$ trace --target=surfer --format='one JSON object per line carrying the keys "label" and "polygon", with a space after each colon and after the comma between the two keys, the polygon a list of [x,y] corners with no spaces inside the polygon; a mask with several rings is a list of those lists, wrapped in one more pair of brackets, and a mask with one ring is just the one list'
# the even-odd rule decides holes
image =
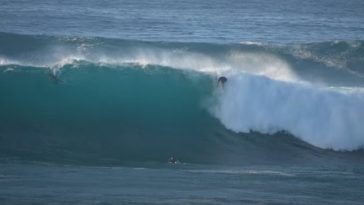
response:
{"label": "surfer", "polygon": [[48,74],[49,79],[54,83],[57,84],[61,83],[61,81],[58,76],[56,72],[52,71],[51,70]]}
{"label": "surfer", "polygon": [[177,162],[177,159],[173,156],[171,156],[169,160],[169,163],[174,164],[178,163]]}
{"label": "surfer", "polygon": [[224,76],[222,76],[218,78],[218,80],[217,87],[220,83],[223,89],[225,83],[227,82],[227,78]]}

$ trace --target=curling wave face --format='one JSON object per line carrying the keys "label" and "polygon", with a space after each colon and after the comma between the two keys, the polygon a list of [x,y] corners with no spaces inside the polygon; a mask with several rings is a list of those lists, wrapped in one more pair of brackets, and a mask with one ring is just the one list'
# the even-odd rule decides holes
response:
{"label": "curling wave face", "polygon": [[[279,159],[291,152],[297,155],[315,150],[313,146],[338,150],[356,150],[364,147],[364,129],[360,124],[364,119],[364,75],[362,54],[364,47],[361,42],[330,42],[311,44],[279,46],[260,44],[224,44],[144,42],[112,39],[40,36],[29,36],[0,33],[0,91],[1,95],[0,110],[0,127],[1,155],[53,160],[60,159],[87,161],[156,161],[168,158],[171,152],[189,161],[219,161],[246,154],[260,156],[269,150],[281,149],[274,158]],[[221,75],[228,76],[228,81],[223,89],[216,86],[216,78]],[[263,134],[276,136],[268,139]]]}

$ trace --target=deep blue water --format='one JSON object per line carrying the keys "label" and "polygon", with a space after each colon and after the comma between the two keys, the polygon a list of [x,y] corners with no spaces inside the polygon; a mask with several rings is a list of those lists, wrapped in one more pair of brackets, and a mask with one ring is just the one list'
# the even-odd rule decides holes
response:
{"label": "deep blue water", "polygon": [[320,1],[310,0],[305,1],[295,0],[286,1],[282,0],[275,1],[261,0],[231,0],[227,1],[219,0],[202,1],[188,0],[175,1],[167,0],[141,0],[137,1],[129,0],[104,1],[92,0],[67,1],[45,0],[32,1],[24,0],[2,0],[0,4],[0,27],[2,32],[10,32],[34,34],[59,35],[92,36],[114,37],[115,38],[160,41],[215,42],[229,42],[256,41],[280,43],[293,42],[312,42],[338,40],[362,40],[364,31],[364,16],[363,12],[364,2],[360,0],[342,1],[338,0]]}
{"label": "deep blue water", "polygon": [[[364,0],[297,1],[181,0],[100,1],[96,0],[63,1],[49,0],[1,0],[0,5],[0,204],[254,204],[364,204],[364,186],[364,63]],[[218,85],[216,81],[222,74],[229,79],[224,86]],[[176,164],[167,163],[171,155],[180,161]]]}

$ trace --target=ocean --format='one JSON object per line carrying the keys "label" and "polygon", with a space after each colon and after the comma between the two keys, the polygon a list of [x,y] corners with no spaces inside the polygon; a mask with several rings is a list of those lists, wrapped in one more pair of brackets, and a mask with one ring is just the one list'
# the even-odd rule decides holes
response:
{"label": "ocean", "polygon": [[[0,5],[0,204],[95,204],[99,205],[120,204],[364,204],[364,0],[277,1],[259,0],[136,0],[103,1],[97,0],[61,1],[55,0],[1,0]],[[223,85],[217,82],[222,75],[228,80]]]}

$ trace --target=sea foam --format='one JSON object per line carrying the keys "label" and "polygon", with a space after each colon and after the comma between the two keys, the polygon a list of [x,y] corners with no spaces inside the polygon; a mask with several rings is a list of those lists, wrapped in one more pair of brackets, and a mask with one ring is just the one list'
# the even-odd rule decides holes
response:
{"label": "sea foam", "polygon": [[315,146],[337,150],[352,150],[364,147],[364,127],[361,125],[364,120],[364,93],[362,90],[353,88],[348,90],[329,88],[324,88],[305,83],[296,83],[273,80],[266,77],[242,73],[242,74],[229,76],[229,80],[226,84],[223,90],[218,90],[216,94],[218,101],[215,107],[212,108],[212,112],[227,128],[237,132],[248,132],[252,130],[264,133],[272,134],[279,131],[286,131],[301,139]]}

